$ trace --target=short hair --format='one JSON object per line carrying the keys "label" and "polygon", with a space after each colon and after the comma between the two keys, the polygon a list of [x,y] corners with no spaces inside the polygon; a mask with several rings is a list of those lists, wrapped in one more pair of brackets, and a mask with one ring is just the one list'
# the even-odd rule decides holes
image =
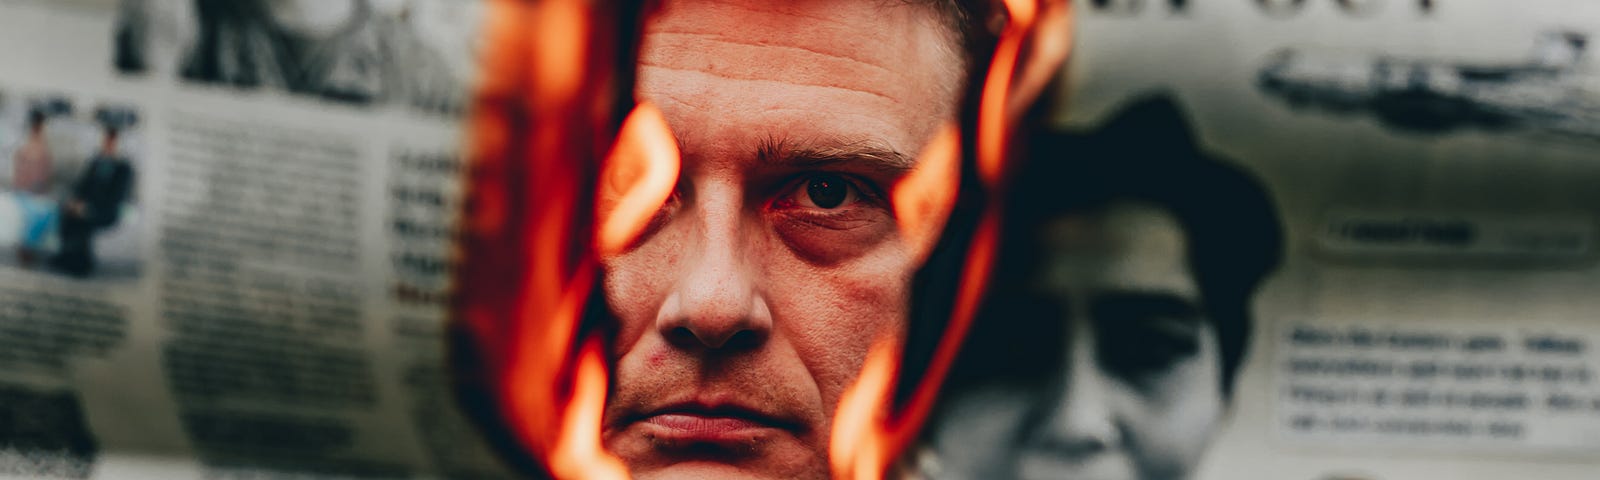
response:
{"label": "short hair", "polygon": [[1260,180],[1243,170],[1200,149],[1185,114],[1169,96],[1157,95],[1135,100],[1097,130],[1087,134],[1034,136],[1029,147],[1030,157],[1007,193],[1002,245],[993,279],[1026,278],[1037,267],[1038,227],[1052,220],[1076,214],[1100,212],[1119,204],[1139,204],[1155,207],[1172,215],[1185,234],[1190,271],[1202,295],[1202,311],[1215,330],[1220,350],[1223,392],[1231,396],[1234,381],[1247,348],[1252,330],[1251,301],[1259,285],[1280,264],[1283,251],[1282,228],[1271,200]]}
{"label": "short hair", "polygon": [[103,141],[115,141],[119,139],[120,135],[120,129],[114,126],[106,126],[104,130],[104,134]]}
{"label": "short hair", "polygon": [[969,58],[983,46],[982,39],[992,35],[985,20],[992,14],[993,3],[989,2],[966,0],[909,0],[911,3],[925,5],[933,9],[943,23],[956,37],[957,42],[966,52]]}

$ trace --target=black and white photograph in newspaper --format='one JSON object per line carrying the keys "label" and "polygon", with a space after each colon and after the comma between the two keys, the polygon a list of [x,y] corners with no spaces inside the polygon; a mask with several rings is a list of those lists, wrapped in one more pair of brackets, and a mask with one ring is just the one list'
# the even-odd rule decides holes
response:
{"label": "black and white photograph in newspaper", "polygon": [[348,106],[403,105],[427,113],[456,114],[462,110],[475,70],[481,2],[467,0],[122,0],[112,36],[114,69],[125,75],[170,75],[186,82],[227,86],[242,90],[269,89]]}
{"label": "black and white photograph in newspaper", "polygon": [[0,100],[0,199],[0,268],[46,273],[88,280],[117,282],[138,279],[140,272],[140,238],[145,227],[136,189],[142,146],[138,112],[133,107],[104,103],[81,103],[71,96],[57,93],[24,94],[13,91]]}
{"label": "black and white photograph in newspaper", "polygon": [[1046,134],[1036,141],[1011,192],[992,289],[954,366],[916,461],[919,472],[929,479],[1002,478],[1035,479],[1181,480],[1190,478],[1231,411],[1233,392],[1254,323],[1251,306],[1255,291],[1282,259],[1282,226],[1263,183],[1233,164],[1202,149],[1182,108],[1171,96],[1155,95],[1130,102],[1105,125],[1088,134]]}

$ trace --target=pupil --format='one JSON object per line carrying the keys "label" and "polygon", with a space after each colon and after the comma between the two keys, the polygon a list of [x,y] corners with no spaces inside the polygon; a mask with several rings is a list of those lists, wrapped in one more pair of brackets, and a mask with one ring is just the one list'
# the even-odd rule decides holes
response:
{"label": "pupil", "polygon": [[811,178],[808,184],[807,192],[812,202],[819,207],[831,209],[840,206],[846,198],[849,189],[843,179],[833,175],[824,175]]}

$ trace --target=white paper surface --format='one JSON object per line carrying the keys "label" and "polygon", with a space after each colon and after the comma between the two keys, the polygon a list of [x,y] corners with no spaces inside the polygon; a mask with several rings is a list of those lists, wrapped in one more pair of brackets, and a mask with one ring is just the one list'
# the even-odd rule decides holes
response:
{"label": "white paper surface", "polygon": [[[183,64],[201,42],[192,2],[175,0],[77,1],[0,1],[0,67],[0,212],[0,345],[0,468],[3,478],[489,478],[509,476],[458,412],[444,371],[443,294],[448,288],[447,240],[457,207],[462,102],[470,88],[481,3],[465,1],[373,2],[365,13],[328,11],[348,22],[325,50],[328,75],[301,86],[264,77],[254,84],[186,76]],[[26,113],[47,100],[73,107],[48,118],[45,135],[55,161],[51,199],[67,199],[104,136],[96,110],[108,106],[137,113],[137,123],[120,131],[118,151],[132,167],[135,180],[118,222],[92,236],[98,262],[93,272],[78,278],[39,262],[25,267],[14,254],[25,221],[12,196],[12,153],[26,141]],[[142,69],[119,68],[119,41],[129,22],[140,22]],[[377,58],[376,70],[339,70]],[[43,250],[60,248],[53,237]]]}

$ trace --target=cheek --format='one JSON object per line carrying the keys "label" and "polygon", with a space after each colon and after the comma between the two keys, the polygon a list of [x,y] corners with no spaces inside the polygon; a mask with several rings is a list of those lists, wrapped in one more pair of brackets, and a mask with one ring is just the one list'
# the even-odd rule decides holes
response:
{"label": "cheek", "polygon": [[681,259],[673,253],[680,250],[679,243],[670,238],[657,237],[630,252],[603,260],[604,276],[602,289],[607,303],[618,322],[618,335],[616,348],[624,353],[654,322],[661,304],[677,281],[677,274]]}
{"label": "cheek", "polygon": [[1131,445],[1147,478],[1185,478],[1201,458],[1219,425],[1226,406],[1220,388],[1220,370],[1214,342],[1203,342],[1200,353],[1172,370],[1163,380],[1161,388],[1155,389],[1143,398],[1130,402],[1138,412],[1125,416],[1132,438]]}
{"label": "cheek", "polygon": [[826,220],[806,218],[802,215],[786,215],[781,212],[771,213],[773,230],[791,251],[808,262],[817,265],[831,265],[848,262],[860,255],[870,255],[878,246],[896,239],[898,230],[895,220],[886,209],[873,206],[859,206],[844,214]]}
{"label": "cheek", "polygon": [[[826,266],[812,265],[786,249],[763,256],[769,259],[765,267],[768,282],[763,290],[779,334],[791,345],[816,382],[823,398],[831,408],[841,393],[855,378],[867,353],[874,341],[886,335],[903,335],[910,276],[913,268],[908,252],[895,242],[889,242],[849,261]],[[769,242],[774,247],[782,247],[784,242]]]}
{"label": "cheek", "polygon": [[1031,392],[992,385],[984,385],[962,392],[945,402],[931,427],[931,439],[942,467],[952,474],[950,478],[995,478],[998,473],[1007,471],[1006,463],[1011,462],[1031,410],[1043,400]]}

